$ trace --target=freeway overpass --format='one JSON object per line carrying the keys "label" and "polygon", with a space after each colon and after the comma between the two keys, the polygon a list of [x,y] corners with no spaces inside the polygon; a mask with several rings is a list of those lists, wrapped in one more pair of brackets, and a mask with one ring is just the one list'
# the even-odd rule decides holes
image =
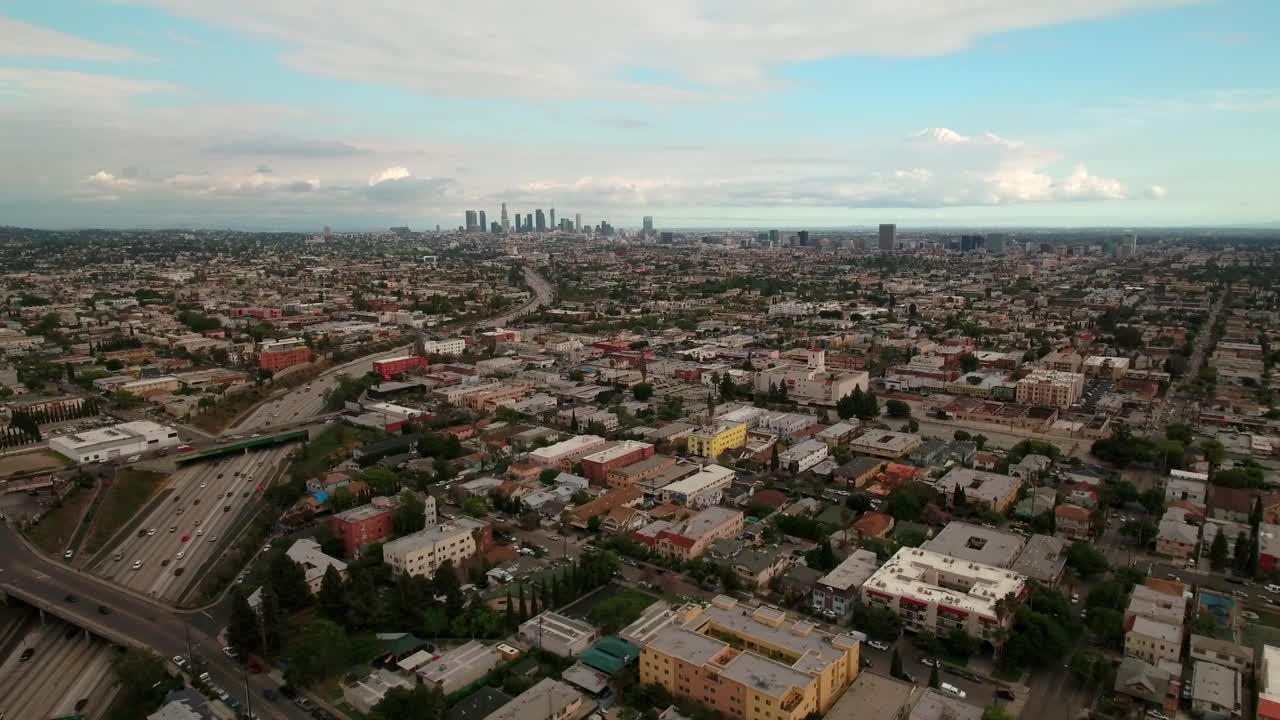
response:
{"label": "freeway overpass", "polygon": [[[177,612],[160,603],[54,560],[36,551],[8,525],[0,525],[0,590],[9,601],[20,601],[119,645],[154,651],[166,658],[190,653],[201,661],[216,683],[243,700],[246,694],[242,669],[224,658],[216,633],[207,632],[208,623],[195,621],[194,614]],[[277,687],[277,683],[261,675],[249,675],[248,683],[254,711],[265,720],[307,720],[310,716],[293,706],[262,701],[262,689]]]}
{"label": "freeway overpass", "polygon": [[305,429],[262,436],[238,442],[215,446],[202,450],[178,455],[173,461],[180,466],[241,453],[248,450],[266,448],[282,444],[299,441],[306,442],[309,432]]}

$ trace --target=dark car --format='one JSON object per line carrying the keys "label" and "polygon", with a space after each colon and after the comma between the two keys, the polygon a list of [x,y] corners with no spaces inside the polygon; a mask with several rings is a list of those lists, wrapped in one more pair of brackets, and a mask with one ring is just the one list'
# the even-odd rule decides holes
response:
{"label": "dark car", "polygon": [[34,648],[26,648],[20,656],[20,662],[25,662],[29,660],[34,656],[35,652]]}
{"label": "dark car", "polygon": [[64,598],[66,602],[70,603],[74,603],[78,602],[78,597],[73,594],[67,594]]}
{"label": "dark car", "polygon": [[1001,688],[996,690],[995,696],[1004,700],[1012,701],[1016,699],[1016,697],[1012,690]]}
{"label": "dark car", "polygon": [[111,611],[107,606],[103,605],[99,605],[97,609],[98,613],[104,615],[108,615]]}

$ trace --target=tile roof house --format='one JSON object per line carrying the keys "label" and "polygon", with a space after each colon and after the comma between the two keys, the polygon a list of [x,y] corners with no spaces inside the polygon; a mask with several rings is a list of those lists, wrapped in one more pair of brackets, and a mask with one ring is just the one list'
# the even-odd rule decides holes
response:
{"label": "tile roof house", "polygon": [[1084,539],[1089,536],[1091,528],[1090,518],[1091,514],[1088,509],[1075,505],[1064,503],[1057,506],[1054,510],[1056,526],[1056,533],[1068,539]]}
{"label": "tile roof house", "polygon": [[866,513],[853,524],[854,529],[860,537],[885,538],[894,527],[895,521],[893,517],[884,513],[871,511]]}

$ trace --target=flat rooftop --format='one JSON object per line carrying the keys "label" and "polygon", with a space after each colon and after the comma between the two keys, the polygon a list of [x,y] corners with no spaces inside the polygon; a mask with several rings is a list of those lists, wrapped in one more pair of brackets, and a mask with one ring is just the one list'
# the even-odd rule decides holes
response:
{"label": "flat rooftop", "polygon": [[540,632],[545,636],[554,637],[567,643],[577,642],[584,638],[592,637],[595,633],[594,626],[559,614],[551,611],[547,611],[525,622],[521,627],[522,631],[527,630],[535,635]]}
{"label": "flat rooftop", "polygon": [[859,587],[871,577],[879,566],[876,554],[872,551],[864,549],[858,549],[836,567],[820,579],[819,583],[841,591]]}
{"label": "flat rooftop", "polygon": [[1010,568],[1024,548],[1024,539],[1019,535],[964,522],[950,522],[931,540],[922,547],[926,549],[956,558],[973,561],[1000,568]]}
{"label": "flat rooftop", "polygon": [[902,548],[863,585],[863,592],[877,592],[891,596],[904,597],[926,604],[938,604],[996,619],[995,605],[1002,598],[1010,594],[1018,595],[1026,584],[1026,577],[1013,571],[955,558],[922,548]]}

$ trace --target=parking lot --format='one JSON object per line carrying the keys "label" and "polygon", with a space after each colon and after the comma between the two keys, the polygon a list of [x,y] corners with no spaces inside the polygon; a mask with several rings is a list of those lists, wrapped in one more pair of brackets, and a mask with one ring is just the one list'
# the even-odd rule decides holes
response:
{"label": "parking lot", "polygon": [[189,586],[201,576],[201,567],[221,553],[232,539],[228,534],[239,516],[255,508],[260,501],[260,490],[287,458],[291,448],[276,447],[183,468],[176,473],[169,493],[126,538],[92,568],[93,572],[128,588],[171,601],[177,601]]}

